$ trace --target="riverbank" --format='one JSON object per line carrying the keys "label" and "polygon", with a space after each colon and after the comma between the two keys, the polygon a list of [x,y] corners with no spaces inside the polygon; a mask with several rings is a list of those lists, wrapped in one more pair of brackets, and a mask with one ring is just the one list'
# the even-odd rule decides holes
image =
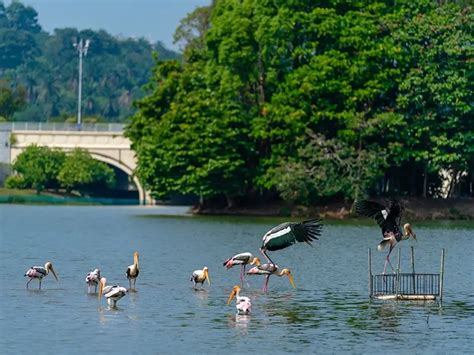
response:
{"label": "riverbank", "polygon": [[[268,216],[309,217],[318,216],[322,218],[339,219],[344,219],[357,218],[358,216],[351,212],[352,204],[341,202],[315,206],[293,206],[281,204],[275,204],[263,206],[251,206],[231,208],[215,208],[193,209],[193,214],[204,215],[223,215]],[[401,201],[405,208],[404,213],[404,218],[415,220],[474,220],[474,198],[440,199],[416,198],[402,198]],[[383,204],[387,203],[389,199],[372,199]]]}
{"label": "riverbank", "polygon": [[45,205],[138,205],[139,203],[138,199],[111,198],[109,197],[95,197],[81,196],[72,194],[60,193],[56,193],[48,191],[37,194],[35,190],[25,189],[26,190],[14,189],[0,188],[0,204],[22,204]]}

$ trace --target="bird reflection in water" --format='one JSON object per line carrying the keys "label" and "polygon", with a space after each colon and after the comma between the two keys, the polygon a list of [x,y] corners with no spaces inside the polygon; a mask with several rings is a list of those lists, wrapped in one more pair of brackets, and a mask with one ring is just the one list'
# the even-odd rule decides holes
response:
{"label": "bird reflection in water", "polygon": [[208,300],[209,294],[207,289],[199,288],[193,288],[194,292],[195,290],[195,294],[197,298],[197,299],[202,300]]}
{"label": "bird reflection in water", "polygon": [[229,328],[234,328],[238,330],[241,335],[247,335],[248,333],[248,328],[251,320],[251,316],[249,315],[243,315],[235,314],[233,315],[229,315],[228,318],[228,324]]}

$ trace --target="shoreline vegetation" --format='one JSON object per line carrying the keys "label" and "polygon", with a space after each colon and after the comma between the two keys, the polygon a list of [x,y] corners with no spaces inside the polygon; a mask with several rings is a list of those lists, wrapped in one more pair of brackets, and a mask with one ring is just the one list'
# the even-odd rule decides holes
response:
{"label": "shoreline vegetation", "polygon": [[[351,212],[352,203],[348,202],[340,202],[309,206],[291,205],[283,203],[273,203],[257,206],[251,206],[228,208],[191,208],[191,213],[197,215],[267,217],[296,217],[301,218],[318,216],[322,218],[337,220],[362,219]],[[406,197],[401,199],[405,207],[404,218],[414,220],[474,220],[474,198],[435,199]],[[34,190],[21,190],[0,188],[0,204],[26,204],[59,205],[136,205],[133,199],[121,199],[99,198],[50,192],[45,192],[37,195]],[[387,199],[376,198],[377,201],[383,202]],[[157,205],[167,205],[165,202]]]}

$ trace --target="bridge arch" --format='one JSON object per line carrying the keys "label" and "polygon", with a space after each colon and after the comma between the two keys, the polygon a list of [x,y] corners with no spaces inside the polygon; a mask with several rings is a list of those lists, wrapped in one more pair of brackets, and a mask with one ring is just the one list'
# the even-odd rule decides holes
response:
{"label": "bridge arch", "polygon": [[149,198],[146,193],[138,178],[134,175],[133,170],[122,162],[116,160],[112,158],[98,153],[90,152],[91,157],[99,161],[106,163],[115,167],[121,170],[131,177],[138,190],[140,204],[144,204],[147,200],[147,196]]}
{"label": "bridge arch", "polygon": [[8,147],[9,163],[12,164],[18,155],[27,147],[32,144],[69,151],[75,148],[80,148],[89,152],[94,159],[104,162],[125,173],[131,178],[138,190],[140,204],[154,204],[155,202],[149,193],[144,188],[137,176],[133,175],[137,164],[135,153],[131,148],[131,143],[129,139],[123,135],[123,125],[111,129],[110,125],[103,126],[99,124],[94,124],[88,131],[85,126],[81,131],[73,130],[69,130],[67,126],[62,125],[58,127],[52,125],[36,126],[32,127],[22,126],[21,127],[11,126],[8,130],[15,140],[10,139],[10,143]]}

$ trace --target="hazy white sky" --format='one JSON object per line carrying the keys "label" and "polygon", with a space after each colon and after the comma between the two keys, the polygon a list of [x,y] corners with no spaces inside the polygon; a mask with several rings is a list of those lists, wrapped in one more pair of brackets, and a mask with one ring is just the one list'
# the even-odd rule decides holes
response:
{"label": "hazy white sky", "polygon": [[[103,29],[114,35],[121,34],[128,37],[134,36],[147,38],[153,41],[162,41],[169,49],[178,49],[172,44],[173,34],[181,19],[198,6],[209,5],[211,0],[21,0],[22,3],[32,6],[38,13],[39,23],[45,31],[52,32],[55,28],[74,27],[80,29]],[[8,5],[12,0],[3,0],[4,4]]]}

